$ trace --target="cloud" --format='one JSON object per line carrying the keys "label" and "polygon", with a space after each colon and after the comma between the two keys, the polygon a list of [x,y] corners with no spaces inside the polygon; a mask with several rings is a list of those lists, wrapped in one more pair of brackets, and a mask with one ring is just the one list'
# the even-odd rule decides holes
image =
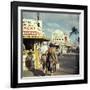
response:
{"label": "cloud", "polygon": [[56,28],[60,28],[60,25],[58,23],[52,22],[50,22],[46,24],[47,26],[53,28],[53,27]]}

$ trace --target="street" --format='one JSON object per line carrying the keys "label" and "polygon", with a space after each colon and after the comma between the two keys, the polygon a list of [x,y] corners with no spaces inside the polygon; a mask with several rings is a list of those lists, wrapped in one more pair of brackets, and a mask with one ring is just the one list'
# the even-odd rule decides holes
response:
{"label": "street", "polygon": [[[75,74],[79,74],[79,55],[73,54],[63,54],[65,55],[61,55],[57,58],[59,59],[60,69],[53,73],[52,75],[66,75]],[[45,76],[45,75],[42,71],[38,70],[33,70],[35,71],[24,71],[23,74],[24,77],[39,76]]]}
{"label": "street", "polygon": [[79,72],[79,55],[71,54],[73,55],[69,54],[68,55],[64,55],[59,57],[60,59],[59,58],[60,66],[60,71],[58,72],[64,72],[68,74],[78,74]]}

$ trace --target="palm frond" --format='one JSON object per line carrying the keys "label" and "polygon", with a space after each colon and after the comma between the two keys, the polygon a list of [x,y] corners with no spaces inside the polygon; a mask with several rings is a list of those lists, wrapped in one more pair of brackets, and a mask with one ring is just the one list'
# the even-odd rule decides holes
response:
{"label": "palm frond", "polygon": [[70,32],[70,36],[74,34],[78,34],[79,33],[77,28],[74,26],[73,28],[72,26],[72,31]]}

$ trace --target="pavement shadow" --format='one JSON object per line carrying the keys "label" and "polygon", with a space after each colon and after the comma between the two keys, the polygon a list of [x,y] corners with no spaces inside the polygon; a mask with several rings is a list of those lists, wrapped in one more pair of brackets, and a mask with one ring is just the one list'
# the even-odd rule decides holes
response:
{"label": "pavement shadow", "polygon": [[45,73],[43,71],[36,69],[32,69],[34,70],[31,70],[34,76],[45,76]]}

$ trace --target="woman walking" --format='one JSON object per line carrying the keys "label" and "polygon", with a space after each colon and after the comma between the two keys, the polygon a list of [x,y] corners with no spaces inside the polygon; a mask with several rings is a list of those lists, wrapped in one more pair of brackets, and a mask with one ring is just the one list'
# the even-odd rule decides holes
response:
{"label": "woman walking", "polygon": [[51,44],[50,45],[50,46],[48,50],[46,62],[47,70],[48,70],[48,74],[51,74],[56,71],[56,69],[57,57],[55,49],[55,45]]}

